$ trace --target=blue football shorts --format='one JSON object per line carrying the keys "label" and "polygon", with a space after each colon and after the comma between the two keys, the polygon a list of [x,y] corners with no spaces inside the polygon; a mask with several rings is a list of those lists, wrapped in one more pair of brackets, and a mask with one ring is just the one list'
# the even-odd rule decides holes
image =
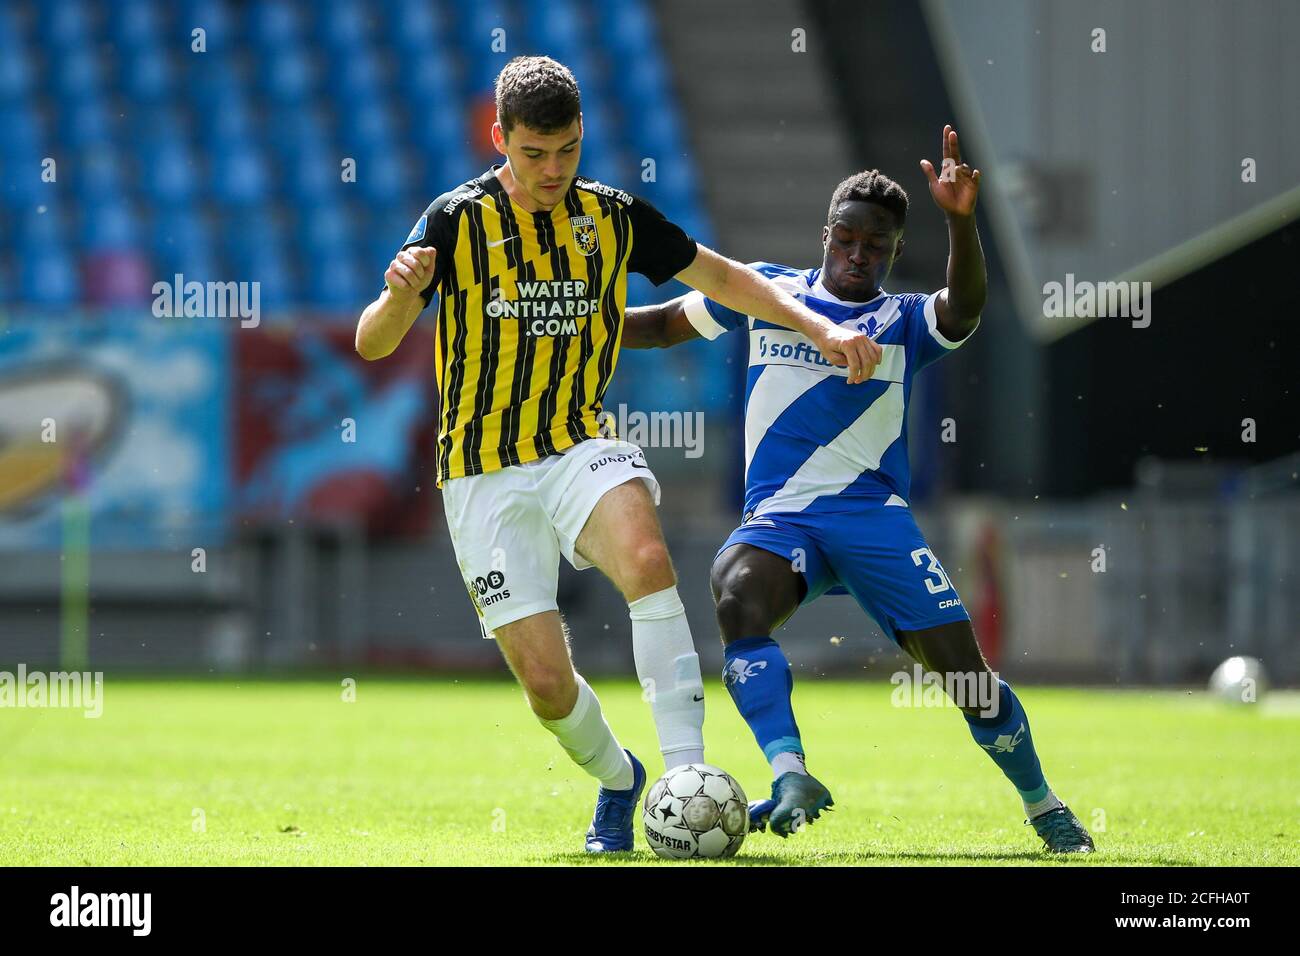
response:
{"label": "blue football shorts", "polygon": [[951,580],[927,544],[908,507],[872,504],[853,511],[833,514],[795,513],[762,515],[736,528],[719,550],[718,555],[739,543],[767,550],[791,561],[792,568],[803,575],[808,588],[801,604],[806,604],[827,593],[849,593],[891,638],[897,642],[901,631],[921,630],[970,618]]}

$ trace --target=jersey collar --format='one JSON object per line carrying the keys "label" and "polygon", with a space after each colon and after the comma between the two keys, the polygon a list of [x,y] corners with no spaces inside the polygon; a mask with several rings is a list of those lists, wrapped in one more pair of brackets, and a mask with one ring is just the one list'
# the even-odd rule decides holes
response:
{"label": "jersey collar", "polygon": [[[502,164],[493,164],[489,169],[480,179],[483,184],[485,191],[494,196],[503,198],[507,201],[513,202],[506,188],[495,173],[502,168]],[[560,212],[565,212],[566,207],[564,199],[548,212],[538,211],[530,213],[521,206],[518,207],[520,211],[536,217],[553,217]],[[572,193],[576,188],[579,177],[575,176],[569,188],[568,193]]]}

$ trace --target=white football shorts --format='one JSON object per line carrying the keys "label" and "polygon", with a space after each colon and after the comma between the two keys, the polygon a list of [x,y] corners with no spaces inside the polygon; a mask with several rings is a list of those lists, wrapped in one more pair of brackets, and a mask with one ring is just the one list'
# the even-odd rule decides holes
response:
{"label": "white football shorts", "polygon": [[561,553],[576,570],[593,566],[575,552],[576,541],[599,499],[609,490],[634,478],[643,480],[658,506],[661,489],[639,446],[617,439],[591,438],[570,447],[561,454],[483,474],[446,480],[442,489],[445,514],[459,567],[487,639],[494,629],[537,613],[557,609],[559,558]]}

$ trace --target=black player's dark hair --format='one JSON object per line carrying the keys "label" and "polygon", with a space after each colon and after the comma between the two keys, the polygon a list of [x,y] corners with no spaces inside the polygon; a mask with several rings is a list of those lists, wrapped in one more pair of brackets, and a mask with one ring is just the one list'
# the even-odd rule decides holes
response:
{"label": "black player's dark hair", "polygon": [[495,97],[498,121],[506,135],[519,123],[541,133],[548,134],[563,130],[579,116],[581,105],[577,81],[569,69],[552,58],[543,56],[522,56],[511,59],[502,69],[495,82]]}
{"label": "black player's dark hair", "polygon": [[909,202],[908,196],[901,186],[877,170],[873,169],[857,173],[840,182],[833,192],[828,211],[828,225],[833,221],[836,210],[841,203],[848,201],[864,201],[879,204],[895,214],[900,229],[904,226]]}

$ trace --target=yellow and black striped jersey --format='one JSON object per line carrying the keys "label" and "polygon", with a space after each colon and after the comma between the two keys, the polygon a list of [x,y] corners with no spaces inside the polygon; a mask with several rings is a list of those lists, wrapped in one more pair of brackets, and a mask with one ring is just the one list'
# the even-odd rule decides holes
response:
{"label": "yellow and black striped jersey", "polygon": [[493,168],[433,201],[401,247],[432,246],[437,250],[435,277],[423,295],[426,304],[439,294],[435,366],[440,402],[436,481],[488,472],[554,455],[585,439],[603,436],[598,423],[602,399],[618,361],[628,271],[643,274],[658,286],[691,264],[697,251],[696,243],[650,204],[623,191],[578,177],[553,211],[531,213],[511,201]]}

